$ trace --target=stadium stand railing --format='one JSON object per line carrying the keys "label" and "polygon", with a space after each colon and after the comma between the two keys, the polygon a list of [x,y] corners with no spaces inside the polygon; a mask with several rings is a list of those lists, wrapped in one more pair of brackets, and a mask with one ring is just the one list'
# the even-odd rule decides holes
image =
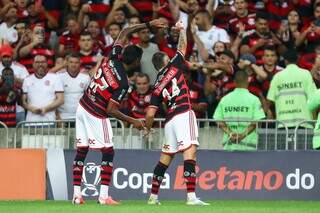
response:
{"label": "stadium stand railing", "polygon": [[8,141],[9,135],[9,129],[6,124],[0,121],[0,148],[9,148],[9,139]]}
{"label": "stadium stand railing", "polygon": [[[219,150],[224,148],[225,143],[231,143],[227,136],[224,136],[223,132],[220,127],[221,123],[224,122],[233,130],[240,133],[250,124],[254,125],[256,128],[250,136],[245,136],[241,143],[243,146],[248,146],[250,150],[303,150],[312,149],[312,145],[313,131],[312,127],[315,121],[304,121],[294,128],[289,128],[282,122],[274,120],[260,120],[256,121],[248,120],[231,119],[225,120],[203,119],[197,119],[199,130],[199,135],[200,149],[204,149]],[[5,148],[13,147],[14,148],[54,148],[75,149],[75,120],[60,120],[52,122],[20,122],[14,129],[8,129],[4,123],[0,122],[0,126],[4,127],[0,133],[1,141],[0,147]],[[143,132],[135,129],[130,126],[128,127],[121,121],[114,119],[110,119],[113,130],[114,138],[113,136],[114,147],[120,149],[161,149],[163,140],[165,140],[164,129],[165,120],[157,118],[154,123],[152,134],[148,137],[144,137]]]}
{"label": "stadium stand railing", "polygon": [[[69,120],[60,120],[52,122],[26,122],[26,121],[18,123],[15,129],[14,138],[14,148],[58,148],[71,149],[75,148],[75,119]],[[114,119],[110,119],[113,130],[114,138],[114,143],[118,143],[124,136],[124,125],[121,121]]]}

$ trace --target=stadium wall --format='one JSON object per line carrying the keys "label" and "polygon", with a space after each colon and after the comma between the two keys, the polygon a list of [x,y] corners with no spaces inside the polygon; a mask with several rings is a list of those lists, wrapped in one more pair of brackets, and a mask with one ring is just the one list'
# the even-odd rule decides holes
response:
{"label": "stadium wall", "polygon": [[0,149],[0,160],[1,164],[0,183],[0,200],[46,200],[46,154],[45,150],[39,149]]}
{"label": "stadium wall", "polygon": [[[209,151],[200,150],[198,154],[198,163],[197,172],[198,176],[197,193],[201,198],[222,200],[226,199],[247,200],[320,200],[320,171],[318,163],[320,153],[315,151],[241,152]],[[122,200],[128,199],[132,200],[147,199],[151,186],[152,171],[158,160],[160,152],[156,151],[132,150],[116,150],[114,173],[112,181],[111,194],[114,198]],[[75,154],[75,150],[47,150],[47,166],[48,170],[47,181],[47,199],[62,200],[71,199],[73,191],[72,184],[72,164]],[[160,194],[160,199],[185,199],[185,186],[183,176],[183,167],[182,156],[178,155],[165,175]],[[99,193],[100,171],[99,164],[101,160],[101,153],[92,150],[88,155],[84,172],[82,193],[85,199],[96,199]]]}

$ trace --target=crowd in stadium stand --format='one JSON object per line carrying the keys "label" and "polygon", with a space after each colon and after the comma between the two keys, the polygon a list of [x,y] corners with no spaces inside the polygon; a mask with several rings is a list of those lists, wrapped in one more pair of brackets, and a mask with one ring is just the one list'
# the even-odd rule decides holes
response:
{"label": "crowd in stadium stand", "polygon": [[[0,71],[1,76],[0,103],[0,120],[12,128],[18,122],[24,120],[27,113],[27,121],[65,119],[73,118],[79,98],[90,82],[91,71],[102,56],[108,56],[114,41],[124,27],[158,18],[165,20],[168,25],[167,29],[156,31],[144,29],[131,35],[127,44],[135,44],[142,48],[143,52],[140,69],[128,73],[131,86],[126,99],[121,106],[123,111],[137,118],[143,118],[145,109],[150,100],[150,91],[157,74],[151,61],[152,55],[159,50],[166,52],[170,57],[174,56],[178,41],[178,34],[170,29],[179,19],[187,26],[188,40],[188,48],[186,58],[189,63],[185,66],[186,80],[189,86],[192,106],[198,118],[211,118],[220,99],[235,88],[233,77],[238,70],[245,70],[249,76],[249,91],[259,98],[267,118],[275,119],[275,111],[266,98],[273,76],[286,66],[282,55],[289,50],[297,51],[299,55],[297,64],[302,68],[309,70],[317,87],[320,87],[320,0],[314,0],[165,0],[24,0],[0,0],[0,33],[1,45],[0,54],[1,58]],[[161,109],[156,116],[163,117]]]}

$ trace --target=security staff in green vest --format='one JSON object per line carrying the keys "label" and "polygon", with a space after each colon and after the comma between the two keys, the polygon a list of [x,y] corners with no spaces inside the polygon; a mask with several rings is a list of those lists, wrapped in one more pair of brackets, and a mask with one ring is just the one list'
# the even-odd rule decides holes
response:
{"label": "security staff in green vest", "polygon": [[218,126],[224,131],[223,142],[224,149],[232,151],[235,150],[243,151],[248,150],[257,150],[257,135],[256,130],[257,122],[250,122],[255,121],[265,118],[265,114],[262,108],[259,98],[249,92],[248,87],[249,83],[248,78],[248,74],[244,71],[239,71],[235,73],[234,81],[236,85],[236,89],[221,99],[215,111],[213,118],[218,121]]}
{"label": "security staff in green vest", "polygon": [[275,103],[276,119],[285,123],[289,128],[291,127],[295,128],[299,122],[311,119],[311,113],[307,106],[307,102],[309,98],[313,95],[316,90],[315,84],[309,71],[304,69],[299,68],[296,64],[298,59],[298,56],[295,50],[290,50],[283,54],[287,67],[283,70],[277,73],[272,79],[268,94],[267,99]]}
{"label": "security staff in green vest", "polygon": [[313,144],[313,149],[315,149],[320,150],[320,112],[319,114],[320,106],[320,89],[318,89],[311,98],[310,100],[309,98],[308,104],[309,110],[313,112],[314,118],[316,117],[316,113],[317,115],[317,122],[314,129]]}

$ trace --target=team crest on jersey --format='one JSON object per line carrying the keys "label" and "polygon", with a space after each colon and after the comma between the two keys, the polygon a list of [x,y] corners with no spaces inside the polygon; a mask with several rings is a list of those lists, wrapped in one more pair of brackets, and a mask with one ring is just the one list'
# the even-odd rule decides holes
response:
{"label": "team crest on jersey", "polygon": [[47,80],[43,83],[47,86],[51,85],[50,84],[50,81],[48,80]]}
{"label": "team crest on jersey", "polygon": [[149,103],[151,99],[151,95],[147,95],[146,97],[145,95],[144,101],[147,103]]}
{"label": "team crest on jersey", "polygon": [[86,85],[82,82],[79,84],[80,88],[84,88],[85,86]]}
{"label": "team crest on jersey", "polygon": [[255,21],[254,18],[249,18],[248,20],[248,24],[251,25],[255,25]]}

